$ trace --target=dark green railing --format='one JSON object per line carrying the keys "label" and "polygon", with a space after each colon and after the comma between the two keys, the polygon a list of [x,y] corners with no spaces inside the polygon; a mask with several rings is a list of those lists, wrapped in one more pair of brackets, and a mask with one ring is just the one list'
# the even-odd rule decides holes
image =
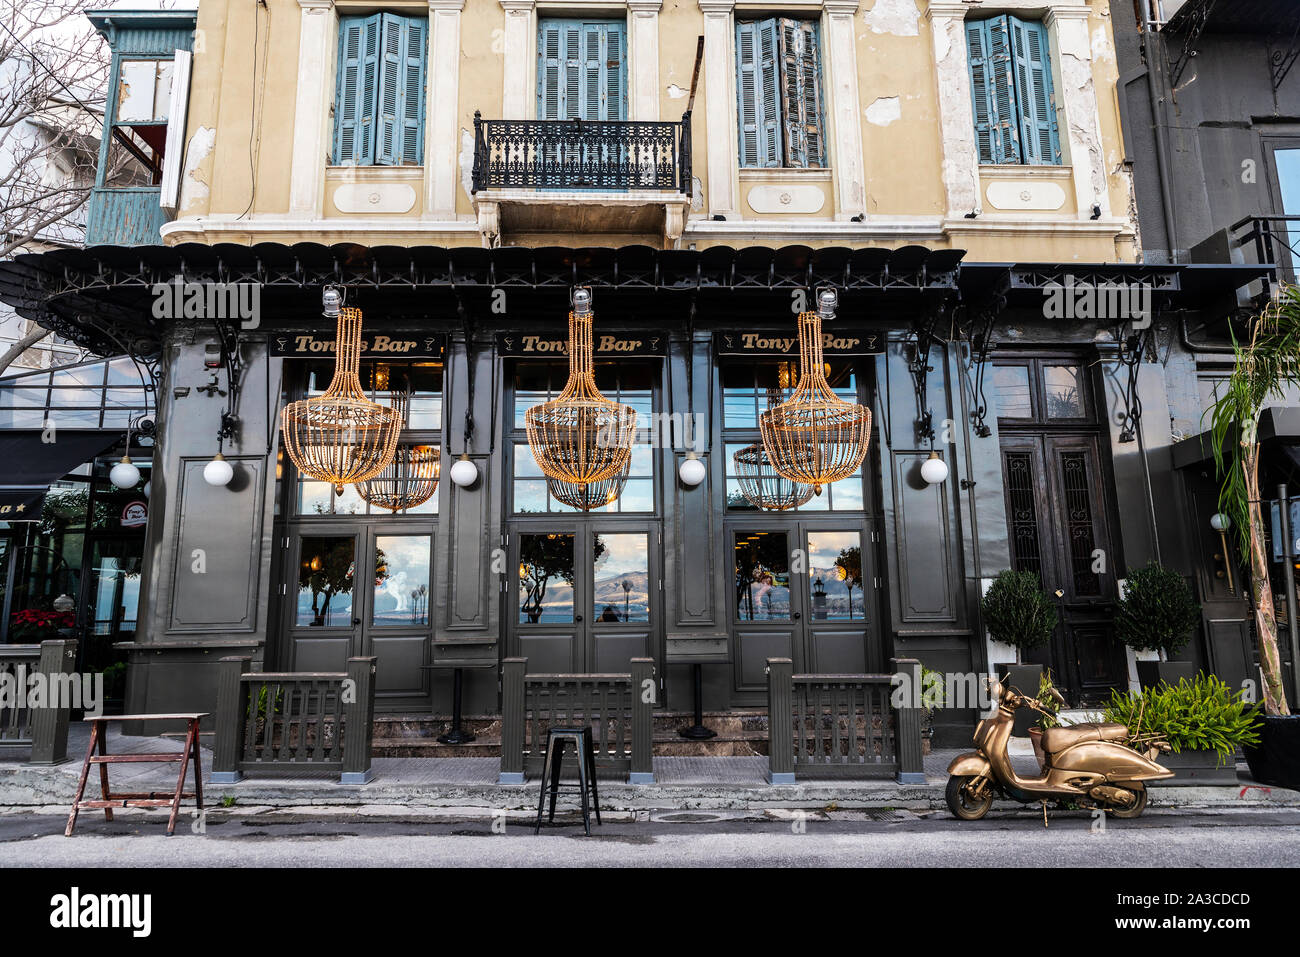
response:
{"label": "dark green railing", "polygon": [[371,766],[373,735],[375,657],[349,658],[346,672],[286,673],[249,673],[251,658],[231,657],[221,659],[213,759],[213,783],[235,783],[245,774],[260,773],[290,777],[338,773],[342,784],[365,784],[373,778]]}
{"label": "dark green railing", "polygon": [[[0,755],[30,750],[29,762],[33,764],[58,764],[67,760],[67,741],[71,707],[73,700],[71,682],[79,678],[74,669],[78,641],[71,639],[50,639],[37,644],[0,645],[0,675],[15,697],[0,696]],[[28,695],[31,689],[29,679],[36,674],[42,675],[43,697],[40,706],[32,707]]]}

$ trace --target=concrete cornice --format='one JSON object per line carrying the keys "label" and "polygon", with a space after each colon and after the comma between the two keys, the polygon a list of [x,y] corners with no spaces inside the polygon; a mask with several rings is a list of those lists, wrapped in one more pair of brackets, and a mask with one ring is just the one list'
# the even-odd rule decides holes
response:
{"label": "concrete cornice", "polygon": [[627,7],[630,12],[638,14],[657,14],[661,11],[662,5],[662,0],[627,0]]}
{"label": "concrete cornice", "polygon": [[736,5],[735,0],[697,0],[698,6],[702,13],[707,15],[712,14],[728,14],[732,12]]}
{"label": "concrete cornice", "polygon": [[298,0],[299,7],[305,10],[319,9],[320,10],[327,10],[333,8],[334,4],[334,0]]}
{"label": "concrete cornice", "polygon": [[1023,12],[1027,11],[1042,12],[1044,23],[1050,26],[1054,19],[1087,19],[1093,12],[1091,7],[1076,0],[998,0],[987,5],[981,0],[937,0],[928,5],[924,15],[928,20],[957,18],[964,19],[971,13],[980,14],[989,9],[990,14]]}
{"label": "concrete cornice", "polygon": [[458,13],[463,11],[465,4],[465,0],[428,0],[428,7],[431,12],[454,12]]}

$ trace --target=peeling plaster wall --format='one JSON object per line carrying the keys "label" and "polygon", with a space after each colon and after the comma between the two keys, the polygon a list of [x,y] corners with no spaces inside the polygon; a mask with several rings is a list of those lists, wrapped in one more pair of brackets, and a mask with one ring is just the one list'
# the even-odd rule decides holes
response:
{"label": "peeling plaster wall", "polygon": [[873,33],[886,34],[902,37],[914,37],[919,35],[918,25],[920,14],[915,0],[876,0],[873,6],[863,14],[863,21]]}

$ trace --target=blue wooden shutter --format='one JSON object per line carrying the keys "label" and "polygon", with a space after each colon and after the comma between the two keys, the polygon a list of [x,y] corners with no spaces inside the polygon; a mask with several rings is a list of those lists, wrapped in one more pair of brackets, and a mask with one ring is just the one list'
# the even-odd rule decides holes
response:
{"label": "blue wooden shutter", "polygon": [[376,73],[380,35],[381,15],[365,17],[348,17],[341,20],[335,117],[334,163],[344,165],[368,165],[374,162],[374,148]]}
{"label": "blue wooden shutter", "polygon": [[539,85],[538,119],[553,120],[561,118],[564,95],[563,72],[563,56],[565,31],[568,25],[559,21],[547,20],[540,25],[538,81]]}
{"label": "blue wooden shutter", "polygon": [[540,119],[622,120],[626,118],[626,65],[624,24],[614,21],[543,20],[539,26],[538,115]]}
{"label": "blue wooden shutter", "polygon": [[740,166],[745,167],[780,167],[783,161],[781,142],[780,104],[777,20],[737,22],[737,48],[739,139]]}
{"label": "blue wooden shutter", "polygon": [[1024,162],[1021,149],[1016,96],[1016,87],[1008,16],[1004,15],[987,20],[989,44],[988,48],[989,70],[992,81],[991,93],[996,109],[995,126],[999,134],[994,142],[994,163],[1017,164]]}
{"label": "blue wooden shutter", "polygon": [[993,94],[994,84],[989,55],[989,34],[987,21],[966,21],[966,26],[976,139],[980,164],[994,164],[1000,154],[996,99]]}
{"label": "blue wooden shutter", "polygon": [[1015,67],[1016,91],[1020,140],[1023,146],[1024,163],[1050,166],[1060,163],[1060,151],[1051,75],[1051,68],[1047,33],[1042,22],[1021,20],[1008,16],[1012,40],[1012,50]]}
{"label": "blue wooden shutter", "polygon": [[626,58],[624,52],[624,24],[614,21],[599,25],[602,33],[603,81],[604,95],[603,114],[598,118],[613,121],[619,121],[627,119],[626,100]]}
{"label": "blue wooden shutter", "polygon": [[400,101],[403,73],[403,57],[406,22],[404,18],[391,14],[382,14],[382,33],[380,50],[378,98],[379,108],[376,163],[382,165],[397,165],[400,161],[402,115]]}
{"label": "blue wooden shutter", "polygon": [[821,92],[821,70],[817,22],[782,18],[779,22],[782,109],[784,122],[785,165],[791,167],[821,167],[825,165],[825,142],[823,132]]}
{"label": "blue wooden shutter", "polygon": [[426,55],[428,28],[428,21],[423,18],[408,18],[406,22],[406,34],[404,39],[403,82],[401,99],[402,133],[400,163],[422,165],[423,157],[424,125],[426,96]]}

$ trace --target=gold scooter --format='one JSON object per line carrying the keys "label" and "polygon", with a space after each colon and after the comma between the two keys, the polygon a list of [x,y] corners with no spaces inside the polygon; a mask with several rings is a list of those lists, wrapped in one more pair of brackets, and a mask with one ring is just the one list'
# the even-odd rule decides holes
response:
{"label": "gold scooter", "polygon": [[[997,705],[993,714],[980,722],[973,738],[978,751],[959,756],[950,763],[946,797],[949,808],[958,819],[979,820],[989,811],[996,793],[1023,803],[1070,801],[1085,806],[1101,807],[1118,819],[1138,818],[1147,805],[1146,781],[1173,777],[1173,773],[1152,760],[1157,753],[1170,750],[1167,742],[1145,739],[1133,743],[1146,749],[1145,754],[1124,743],[1132,738],[1127,727],[1121,724],[1081,724],[1044,730],[1041,744],[1046,757],[1040,777],[1021,777],[1013,770],[1007,749],[1017,709],[1024,706],[1043,713],[1036,700],[992,680],[989,687]],[[1065,702],[1055,688],[1050,692],[1062,706]]]}

